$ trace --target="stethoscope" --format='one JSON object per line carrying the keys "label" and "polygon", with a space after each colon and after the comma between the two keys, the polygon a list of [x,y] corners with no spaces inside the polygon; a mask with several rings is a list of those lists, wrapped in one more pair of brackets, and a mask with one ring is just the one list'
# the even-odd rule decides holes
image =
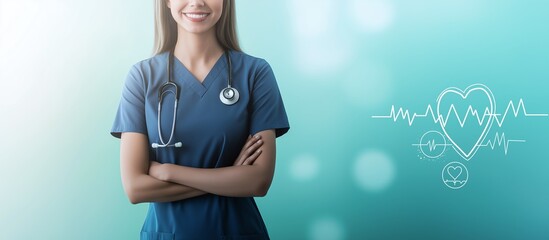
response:
{"label": "stethoscope", "polygon": [[[171,144],[174,135],[177,113],[177,109],[180,92],[179,86],[174,82],[173,83],[172,78],[173,50],[168,54],[167,69],[168,78],[167,82],[162,85],[159,90],[159,99],[158,108],[157,125],[160,143],[152,143],[152,148],[177,147],[182,147],[182,143],[178,142]],[[163,139],[161,128],[161,115],[163,96],[169,93],[174,94],[175,98],[173,110],[174,111],[171,130],[170,135],[167,142]],[[222,103],[226,105],[232,105],[236,103],[239,99],[239,94],[238,90],[232,87],[232,70],[231,59],[228,51],[224,53],[228,64],[228,74],[227,87],[221,90],[219,97]]]}

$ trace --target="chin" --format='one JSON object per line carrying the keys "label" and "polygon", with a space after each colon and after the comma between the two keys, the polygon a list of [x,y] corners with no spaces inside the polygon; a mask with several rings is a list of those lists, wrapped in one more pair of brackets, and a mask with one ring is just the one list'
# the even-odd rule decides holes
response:
{"label": "chin", "polygon": [[196,26],[182,26],[181,28],[185,31],[189,33],[197,34],[201,34],[209,32],[214,30],[214,27]]}

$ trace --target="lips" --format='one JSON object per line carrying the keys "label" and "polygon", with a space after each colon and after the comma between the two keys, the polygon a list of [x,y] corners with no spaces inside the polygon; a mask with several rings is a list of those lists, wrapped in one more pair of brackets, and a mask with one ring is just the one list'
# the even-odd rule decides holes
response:
{"label": "lips", "polygon": [[197,12],[192,12],[188,13],[184,13],[185,17],[191,21],[196,22],[201,22],[205,20],[210,14],[209,13]]}

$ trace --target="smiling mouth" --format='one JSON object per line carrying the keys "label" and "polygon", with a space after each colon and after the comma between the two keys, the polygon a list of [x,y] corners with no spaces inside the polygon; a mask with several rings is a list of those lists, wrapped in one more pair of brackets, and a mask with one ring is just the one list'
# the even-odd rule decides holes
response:
{"label": "smiling mouth", "polygon": [[185,16],[190,20],[194,22],[200,22],[205,20],[209,14],[210,13],[184,13]]}

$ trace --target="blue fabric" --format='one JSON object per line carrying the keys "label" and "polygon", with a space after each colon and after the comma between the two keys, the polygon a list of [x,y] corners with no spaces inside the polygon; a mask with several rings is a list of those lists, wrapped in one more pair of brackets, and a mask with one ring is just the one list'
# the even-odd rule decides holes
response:
{"label": "blue fabric", "polygon": [[[200,168],[217,168],[231,166],[238,155],[249,134],[254,134],[263,130],[275,129],[277,138],[289,131],[289,124],[280,93],[272,70],[266,61],[240,52],[230,51],[233,70],[233,85],[240,93],[240,99],[236,104],[229,106],[223,104],[219,98],[220,91],[227,86],[227,63],[224,55],[219,59],[201,84],[175,57],[173,63],[173,81],[180,86],[181,94],[177,111],[177,120],[173,143],[182,142],[182,148],[168,148],[150,149],[152,159],[160,162]],[[227,197],[209,194],[194,198],[166,203],[150,203],[149,210],[142,229],[141,239],[268,239],[268,233],[253,197]],[[167,51],[135,64],[131,69],[125,82],[119,107],[111,132],[112,136],[119,137],[122,132],[136,132],[146,134],[150,143],[160,143],[157,127],[157,112],[159,87],[167,81]],[[171,129],[173,112],[174,96],[170,94],[165,96],[162,106],[161,124],[163,137],[167,142]]]}

